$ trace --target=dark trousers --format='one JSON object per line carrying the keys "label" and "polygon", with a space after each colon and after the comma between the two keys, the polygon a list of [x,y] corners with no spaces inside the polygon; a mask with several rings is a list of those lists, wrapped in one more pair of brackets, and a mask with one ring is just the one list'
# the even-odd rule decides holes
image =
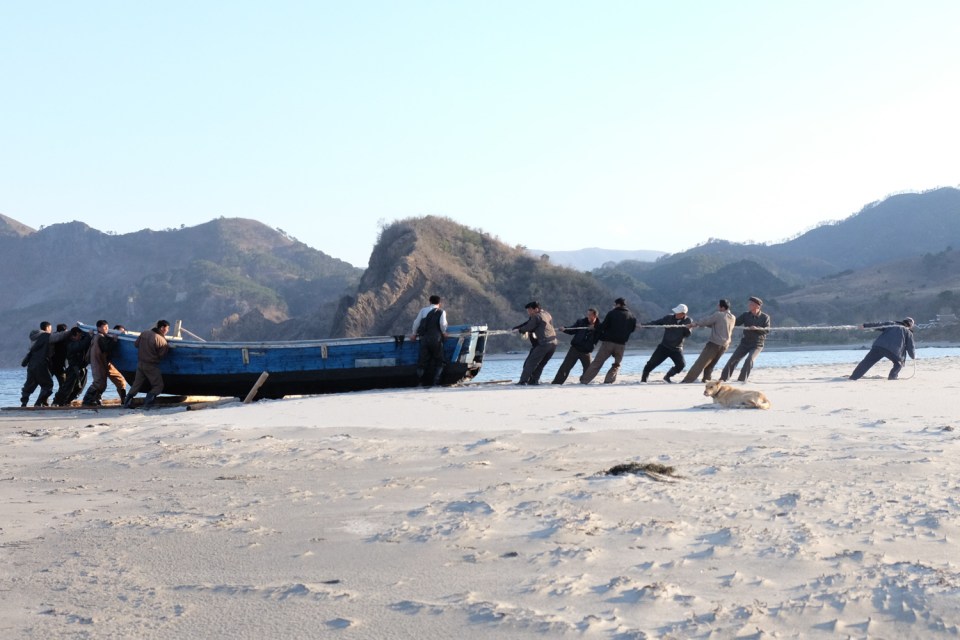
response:
{"label": "dark trousers", "polygon": [[704,347],[696,361],[688,371],[682,381],[684,383],[690,383],[695,382],[702,372],[704,382],[711,379],[713,370],[719,360],[725,352],[727,347],[710,342],[708,342]]}
{"label": "dark trousers", "polygon": [[61,365],[52,365],[50,371],[51,377],[57,381],[58,389],[62,388],[66,381],[66,367]]}
{"label": "dark trousers", "polygon": [[578,361],[581,365],[584,372],[591,363],[591,356],[589,352],[582,352],[571,345],[551,384],[563,384],[568,377],[572,369]]}
{"label": "dark trousers", "polygon": [[87,367],[79,367],[71,365],[66,369],[66,379],[63,385],[60,386],[54,398],[54,404],[63,406],[68,404],[79,396],[86,384],[87,372]]}
{"label": "dark trousers", "polygon": [[851,381],[859,379],[872,367],[882,359],[886,358],[892,361],[894,365],[888,375],[888,379],[893,380],[897,379],[904,363],[898,356],[887,350],[882,348],[872,347],[850,376]]}
{"label": "dark trousers", "polygon": [[540,377],[545,366],[554,354],[558,345],[555,341],[550,343],[542,343],[532,347],[524,363],[520,379],[518,384],[539,384]]}
{"label": "dark trousers", "polygon": [[674,366],[668,371],[665,377],[669,378],[681,372],[685,367],[685,361],[682,350],[669,348],[660,343],[657,347],[644,367],[642,380],[646,380],[648,374],[668,358],[672,360]]}
{"label": "dark trousers", "polygon": [[729,380],[740,361],[746,356],[738,378],[739,382],[746,382],[752,370],[753,364],[757,357],[763,349],[763,345],[745,345],[741,342],[736,348],[730,357],[722,370],[720,378],[723,381]]}
{"label": "dark trousers", "polygon": [[53,379],[46,364],[35,366],[28,366],[27,371],[27,378],[21,390],[21,405],[25,406],[33,392],[39,386],[41,390],[36,402],[37,406],[46,404],[47,400],[53,392]]}
{"label": "dark trousers", "polygon": [[446,363],[442,340],[431,340],[427,338],[419,338],[419,354],[417,371],[419,383],[428,386],[435,386],[439,384]]}

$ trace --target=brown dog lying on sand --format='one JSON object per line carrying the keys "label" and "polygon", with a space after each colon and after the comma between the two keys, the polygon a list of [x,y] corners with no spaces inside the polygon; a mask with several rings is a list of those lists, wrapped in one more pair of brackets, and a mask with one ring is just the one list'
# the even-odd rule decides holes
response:
{"label": "brown dog lying on sand", "polygon": [[713,398],[713,401],[727,408],[750,408],[769,409],[771,405],[763,392],[737,389],[718,380],[711,380],[706,383],[704,395]]}

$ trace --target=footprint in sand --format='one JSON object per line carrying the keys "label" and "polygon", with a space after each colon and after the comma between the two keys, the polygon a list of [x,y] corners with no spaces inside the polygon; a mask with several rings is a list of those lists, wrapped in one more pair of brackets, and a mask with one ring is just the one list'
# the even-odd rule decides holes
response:
{"label": "footprint in sand", "polygon": [[355,626],[356,622],[355,621],[343,618],[336,618],[331,620],[326,621],[325,625],[331,629],[346,629]]}

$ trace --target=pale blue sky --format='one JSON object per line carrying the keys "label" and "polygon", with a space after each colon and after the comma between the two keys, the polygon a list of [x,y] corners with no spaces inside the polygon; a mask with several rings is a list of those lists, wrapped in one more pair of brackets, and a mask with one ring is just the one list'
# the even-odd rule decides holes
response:
{"label": "pale blue sky", "polygon": [[740,241],[779,241],[824,221],[843,218],[890,193],[960,185],[960,3],[954,1],[656,2],[231,2],[2,2],[0,11],[0,212],[35,228],[76,219],[115,233],[198,224],[219,216],[255,218],[356,266],[365,266],[381,221],[434,213],[495,234],[505,242],[554,251],[590,247],[680,251],[712,237]]}

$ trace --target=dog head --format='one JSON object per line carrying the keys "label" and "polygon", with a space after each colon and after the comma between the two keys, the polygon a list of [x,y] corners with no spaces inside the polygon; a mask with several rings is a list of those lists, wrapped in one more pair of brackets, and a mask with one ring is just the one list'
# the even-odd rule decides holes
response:
{"label": "dog head", "polygon": [[719,392],[722,385],[722,382],[718,380],[711,380],[705,383],[704,396],[711,397],[715,396]]}

